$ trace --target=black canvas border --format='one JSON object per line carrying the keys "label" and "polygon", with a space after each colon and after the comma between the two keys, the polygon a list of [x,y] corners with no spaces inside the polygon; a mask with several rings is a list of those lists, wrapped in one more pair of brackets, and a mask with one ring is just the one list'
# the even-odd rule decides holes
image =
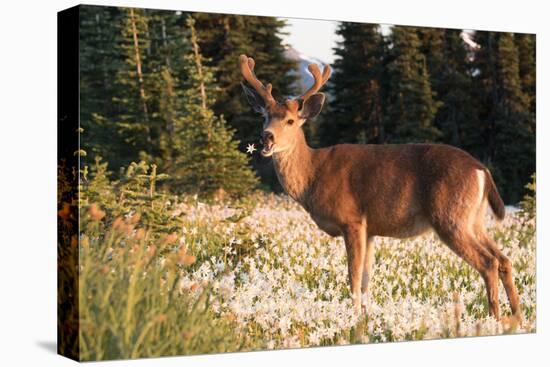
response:
{"label": "black canvas border", "polygon": [[57,13],[57,111],[58,117],[57,128],[58,204],[58,224],[57,271],[58,275],[57,322],[58,326],[57,335],[57,353],[76,361],[80,360],[79,345],[79,294],[78,265],[79,261],[78,242],[79,215],[78,210],[80,200],[79,193],[80,160],[79,140],[79,21],[80,6],[76,6]]}

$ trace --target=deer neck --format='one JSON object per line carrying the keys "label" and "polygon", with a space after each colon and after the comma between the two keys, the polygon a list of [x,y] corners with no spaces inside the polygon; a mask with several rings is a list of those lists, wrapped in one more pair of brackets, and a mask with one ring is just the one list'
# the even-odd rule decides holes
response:
{"label": "deer neck", "polygon": [[315,171],[313,158],[315,151],[308,146],[303,132],[300,128],[296,143],[292,147],[282,152],[275,153],[273,156],[274,167],[279,181],[286,192],[290,196],[304,206],[307,193],[311,185]]}

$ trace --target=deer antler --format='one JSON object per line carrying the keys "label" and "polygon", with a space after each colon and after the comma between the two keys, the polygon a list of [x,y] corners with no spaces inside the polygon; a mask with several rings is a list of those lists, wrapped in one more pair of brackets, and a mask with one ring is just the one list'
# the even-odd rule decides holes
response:
{"label": "deer antler", "polygon": [[331,69],[329,65],[325,65],[323,70],[323,74],[321,74],[318,64],[309,64],[308,68],[314,79],[314,84],[303,94],[298,99],[306,100],[314,94],[318,92],[321,87],[327,82],[331,74]]}
{"label": "deer antler", "polygon": [[243,54],[239,58],[241,72],[244,78],[258,93],[264,100],[267,105],[274,104],[275,100],[271,94],[272,86],[269,82],[265,87],[262,83],[255,75],[254,70],[255,63],[253,59]]}

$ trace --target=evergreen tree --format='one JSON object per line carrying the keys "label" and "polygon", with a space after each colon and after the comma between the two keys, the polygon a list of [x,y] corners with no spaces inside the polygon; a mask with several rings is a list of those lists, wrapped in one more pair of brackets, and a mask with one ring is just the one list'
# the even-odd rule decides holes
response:
{"label": "evergreen tree", "polygon": [[180,110],[178,92],[182,88],[181,81],[183,76],[182,57],[188,47],[181,13],[169,11],[107,7],[83,6],[81,14],[81,61],[82,79],[81,83],[82,103],[81,114],[85,132],[85,143],[92,156],[98,155],[106,158],[115,170],[135,160],[144,159],[163,165],[171,154],[170,142],[173,125],[172,119]]}
{"label": "evergreen tree", "polygon": [[226,193],[230,195],[241,195],[249,191],[256,183],[256,178],[248,166],[248,160],[245,154],[238,151],[238,141],[233,139],[233,131],[227,127],[223,117],[216,116],[211,107],[214,101],[213,95],[216,88],[213,81],[213,73],[211,69],[204,65],[204,60],[200,52],[199,43],[195,29],[193,17],[188,16],[187,24],[191,32],[191,39],[192,51],[184,57],[184,69],[187,75],[186,86],[183,92],[184,112],[183,116],[175,120],[174,143],[175,156],[173,165],[170,172],[177,187],[189,192],[197,192],[208,195],[224,196]]}
{"label": "evergreen tree", "polygon": [[182,55],[189,51],[188,33],[185,26],[185,16],[180,12],[161,10],[146,10],[148,17],[147,37],[150,39],[149,47],[146,51],[148,55],[148,63],[150,68],[156,72],[164,68],[169,68],[176,78],[183,80],[183,59]]}
{"label": "evergreen tree", "polygon": [[522,198],[524,186],[529,180],[530,176],[535,170],[535,133],[533,129],[528,96],[522,89],[520,75],[518,51],[514,42],[514,35],[510,33],[503,33],[499,36],[498,45],[497,71],[499,82],[499,99],[497,108],[495,112],[495,144],[497,148],[495,152],[494,160],[506,182],[503,186],[503,194],[512,202],[516,203]]}
{"label": "evergreen tree", "polygon": [[440,105],[434,119],[434,125],[443,133],[442,140],[450,144],[468,149],[473,147],[470,143],[470,136],[477,133],[473,129],[477,128],[477,113],[472,97],[472,79],[466,46],[462,38],[461,30],[433,28],[419,28],[418,33],[422,44],[421,50],[425,56],[432,88]]}
{"label": "evergreen tree", "polygon": [[434,124],[434,118],[438,109],[439,105],[434,99],[434,94],[432,90],[425,57],[420,50],[421,44],[415,28],[396,26],[392,28],[388,67],[389,80],[385,126],[389,141],[396,142],[430,142],[439,141],[442,135],[440,131]]}
{"label": "evergreen tree", "polygon": [[163,66],[158,74],[160,74],[158,96],[158,111],[155,115],[159,120],[163,127],[159,132],[156,141],[158,151],[156,159],[163,171],[169,171],[177,154],[177,149],[174,149],[175,141],[177,139],[176,130],[177,120],[182,117],[184,111],[183,94],[179,86],[179,80],[168,66]]}
{"label": "evergreen tree", "polygon": [[149,122],[151,133],[153,160],[161,167],[165,167],[171,164],[174,152],[172,147],[174,138],[175,120],[183,114],[183,99],[181,91],[185,87],[183,83],[187,77],[185,73],[183,56],[190,51],[189,38],[189,33],[185,25],[185,18],[181,13],[161,10],[147,10],[148,19],[147,36],[150,42],[147,51],[147,66],[149,78],[148,90],[151,95],[148,104],[151,110]]}
{"label": "evergreen tree", "polygon": [[[474,42],[480,46],[475,51],[472,66],[472,71],[474,82],[476,87],[473,92],[473,97],[476,102],[476,106],[480,123],[476,133],[472,134],[470,138],[472,146],[476,147],[477,152],[476,155],[493,170],[493,161],[495,149],[495,126],[494,119],[495,109],[498,104],[498,87],[496,61],[497,57],[496,37],[497,33],[493,32],[476,31],[473,38]],[[499,176],[498,172],[494,171],[492,175]],[[498,184],[499,179],[496,177]]]}
{"label": "evergreen tree", "polygon": [[446,66],[446,57],[445,53],[446,43],[445,35],[447,30],[442,28],[434,28],[423,27],[419,28],[415,28],[420,41],[419,49],[424,55],[430,76],[430,80],[432,84],[432,88],[435,90],[440,83],[440,79],[438,77],[444,70]]}
{"label": "evergreen tree", "polygon": [[115,83],[118,87],[117,93],[113,98],[118,112],[113,118],[113,124],[125,150],[119,153],[114,159],[122,163],[110,165],[116,168],[138,159],[156,163],[161,166],[168,164],[168,160],[171,155],[171,135],[175,118],[181,113],[179,91],[182,87],[181,79],[185,78],[182,66],[182,56],[189,48],[184,29],[184,21],[181,13],[169,11],[123,8],[117,47],[117,51],[124,59],[116,74]]}
{"label": "evergreen tree", "polygon": [[533,127],[534,127],[536,112],[536,37],[532,34],[515,34],[514,38],[519,55],[519,72],[523,90],[529,100],[530,110],[533,117]]}
{"label": "evergreen tree", "polygon": [[337,58],[334,64],[334,70],[328,90],[332,98],[329,110],[321,122],[320,131],[320,139],[324,146],[341,142],[353,143],[357,142],[364,143],[376,142],[381,143],[385,141],[385,134],[384,134],[382,97],[384,42],[378,25],[346,22],[341,22],[335,32],[343,39],[337,45],[335,52]]}
{"label": "evergreen tree", "polygon": [[482,137],[478,145],[484,148],[484,161],[492,170],[496,182],[503,197],[506,202],[516,203],[522,196],[525,184],[535,169],[535,132],[533,128],[528,95],[523,91],[520,75],[519,53],[514,40],[514,35],[509,33],[483,32],[476,32],[475,41],[480,47],[476,53],[474,63],[475,67],[474,71],[476,83],[476,96],[479,101],[479,106]]}
{"label": "evergreen tree", "polygon": [[79,45],[80,83],[80,115],[81,125],[85,132],[82,137],[82,143],[89,155],[97,155],[113,159],[120,155],[120,149],[124,144],[117,139],[117,130],[111,119],[119,112],[111,99],[118,93],[118,85],[114,82],[117,73],[123,62],[123,59],[118,51],[118,43],[120,31],[121,13],[116,7],[85,6],[80,7],[80,41]]}
{"label": "evergreen tree", "polygon": [[153,148],[151,122],[150,99],[153,95],[150,90],[151,76],[147,67],[148,55],[147,51],[150,46],[150,41],[147,37],[148,31],[148,17],[144,9],[124,8],[119,45],[120,54],[124,55],[124,63],[118,71],[116,77],[116,81],[120,91],[113,99],[119,110],[115,122],[117,129],[127,148],[124,156],[120,157],[125,165],[139,159],[148,160],[152,158]]}

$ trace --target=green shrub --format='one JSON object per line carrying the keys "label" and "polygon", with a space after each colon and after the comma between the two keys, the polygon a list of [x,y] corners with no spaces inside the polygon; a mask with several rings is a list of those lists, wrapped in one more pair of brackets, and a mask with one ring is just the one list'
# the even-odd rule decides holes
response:
{"label": "green shrub", "polygon": [[525,187],[528,191],[528,192],[520,203],[520,208],[523,215],[527,220],[533,220],[536,216],[536,173],[532,173],[531,180]]}
{"label": "green shrub", "polygon": [[156,174],[156,168],[143,163],[131,164],[120,181],[109,182],[106,165],[97,160],[91,171],[92,178],[83,185],[83,195],[87,200],[80,210],[81,229],[79,255],[79,272],[80,354],[81,360],[98,360],[237,351],[250,344],[233,321],[218,317],[210,308],[211,292],[207,286],[198,284],[192,289],[180,287],[180,279],[196,259],[179,240],[181,236],[181,219],[171,215],[172,197],[168,194],[157,193],[155,189],[156,182],[166,176]]}

